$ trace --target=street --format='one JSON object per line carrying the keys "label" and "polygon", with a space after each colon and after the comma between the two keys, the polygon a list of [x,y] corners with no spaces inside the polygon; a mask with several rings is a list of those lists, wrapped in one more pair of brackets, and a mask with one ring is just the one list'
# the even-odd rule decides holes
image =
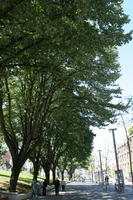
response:
{"label": "street", "polygon": [[54,192],[55,191],[51,191],[49,195],[48,193],[47,196],[43,197],[34,198],[34,200],[40,199],[45,200],[103,200],[101,199],[108,200],[133,200],[133,189],[129,187],[126,187],[124,193],[118,193],[114,191],[114,186],[110,184],[107,188],[107,192],[105,186],[97,185],[99,184],[94,184],[87,182],[72,182],[66,185],[66,191],[64,192],[60,191],[60,194],[56,196]]}

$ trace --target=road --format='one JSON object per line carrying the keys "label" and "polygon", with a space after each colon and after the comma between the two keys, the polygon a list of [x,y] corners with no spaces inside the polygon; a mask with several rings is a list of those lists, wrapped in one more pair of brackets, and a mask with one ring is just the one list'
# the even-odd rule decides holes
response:
{"label": "road", "polygon": [[73,183],[69,183],[66,187],[66,191],[64,192],[60,191],[60,193],[57,197],[54,192],[53,190],[50,194],[47,194],[47,196],[43,197],[34,198],[34,200],[40,199],[43,200],[103,200],[101,199],[108,200],[133,200],[133,189],[126,189],[124,193],[120,193],[114,192],[114,187],[113,185],[109,185],[106,192],[105,186],[97,185],[95,183],[95,185],[88,182],[71,182]]}

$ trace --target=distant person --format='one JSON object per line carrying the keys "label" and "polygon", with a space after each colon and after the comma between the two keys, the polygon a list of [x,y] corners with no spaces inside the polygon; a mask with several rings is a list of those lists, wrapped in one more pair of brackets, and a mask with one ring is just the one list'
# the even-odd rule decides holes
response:
{"label": "distant person", "polygon": [[38,196],[42,195],[41,194],[41,185],[39,181],[36,182],[37,195]]}
{"label": "distant person", "polygon": [[105,183],[109,184],[109,176],[107,174],[105,177]]}
{"label": "distant person", "polygon": [[60,182],[57,177],[54,183],[55,187],[55,194],[58,195],[59,195]]}
{"label": "distant person", "polygon": [[46,179],[44,179],[43,184],[42,188],[43,186],[43,196],[46,196],[46,191],[47,183]]}
{"label": "distant person", "polygon": [[32,196],[35,197],[37,196],[37,185],[36,180],[33,180],[32,183]]}
{"label": "distant person", "polygon": [[61,182],[62,191],[66,191],[65,190],[66,183],[64,179],[61,181]]}

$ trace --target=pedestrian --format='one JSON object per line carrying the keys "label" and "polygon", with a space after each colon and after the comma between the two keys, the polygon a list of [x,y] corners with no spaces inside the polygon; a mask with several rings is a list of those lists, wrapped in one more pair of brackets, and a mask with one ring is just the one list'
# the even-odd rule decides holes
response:
{"label": "pedestrian", "polygon": [[37,195],[38,196],[42,195],[41,194],[41,190],[39,189],[41,189],[41,185],[39,181],[36,182]]}
{"label": "pedestrian", "polygon": [[105,177],[105,183],[108,184],[109,184],[109,178],[107,174]]}
{"label": "pedestrian", "polygon": [[65,187],[66,183],[64,179],[61,181],[62,191],[65,191]]}
{"label": "pedestrian", "polygon": [[55,194],[58,195],[59,195],[60,182],[57,177],[54,183],[55,187]]}
{"label": "pedestrian", "polygon": [[32,196],[35,197],[37,196],[37,185],[36,180],[33,179],[32,184]]}
{"label": "pedestrian", "polygon": [[46,191],[47,183],[46,179],[44,179],[43,184],[43,196],[46,196]]}

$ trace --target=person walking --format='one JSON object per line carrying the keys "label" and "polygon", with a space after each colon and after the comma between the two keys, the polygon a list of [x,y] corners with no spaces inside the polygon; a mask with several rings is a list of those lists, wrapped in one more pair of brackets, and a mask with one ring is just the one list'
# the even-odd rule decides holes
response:
{"label": "person walking", "polygon": [[58,195],[59,195],[60,182],[58,179],[59,178],[57,178],[54,183],[55,187],[55,194]]}
{"label": "person walking", "polygon": [[40,181],[37,181],[36,183],[37,195],[38,196],[42,195],[41,194],[41,186]]}
{"label": "person walking", "polygon": [[109,176],[107,174],[105,177],[105,183],[108,184],[109,184]]}
{"label": "person walking", "polygon": [[44,179],[43,184],[43,196],[46,196],[46,191],[47,183],[46,179]]}
{"label": "person walking", "polygon": [[62,191],[66,191],[65,190],[66,183],[64,179],[61,181],[61,182]]}
{"label": "person walking", "polygon": [[35,197],[37,196],[37,185],[36,180],[33,180],[32,183],[32,196]]}

